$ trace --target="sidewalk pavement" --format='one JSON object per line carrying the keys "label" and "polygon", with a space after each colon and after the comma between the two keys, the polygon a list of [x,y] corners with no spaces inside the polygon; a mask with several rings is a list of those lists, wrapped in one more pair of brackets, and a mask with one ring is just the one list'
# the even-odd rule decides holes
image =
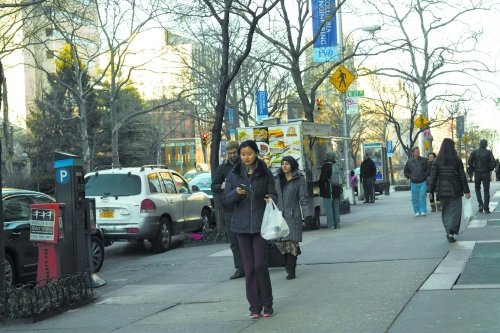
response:
{"label": "sidewalk pavement", "polygon": [[351,213],[341,216],[341,229],[332,230],[326,229],[305,232],[301,245],[302,253],[298,260],[297,279],[288,281],[283,268],[270,268],[273,289],[275,314],[272,318],[249,319],[243,279],[229,280],[229,276],[233,271],[231,254],[227,243],[193,247],[180,247],[159,255],[154,255],[124,250],[117,255],[117,259],[106,263],[99,275],[109,283],[98,289],[99,298],[92,304],[75,309],[34,324],[20,320],[1,323],[0,332],[119,332],[194,332],[287,332],[500,332],[500,279],[498,275],[500,259],[500,230],[494,220],[500,220],[500,183],[492,183],[492,214],[479,214],[467,225],[463,224],[459,240],[452,245],[447,242],[439,213],[429,213],[424,217],[413,217],[409,192],[393,192],[388,196],[378,196],[375,204],[359,204],[351,206]]}

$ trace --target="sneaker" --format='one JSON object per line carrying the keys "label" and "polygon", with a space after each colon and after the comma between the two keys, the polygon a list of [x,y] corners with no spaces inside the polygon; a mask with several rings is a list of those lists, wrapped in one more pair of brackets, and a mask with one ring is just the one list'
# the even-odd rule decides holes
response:
{"label": "sneaker", "polygon": [[257,319],[261,317],[260,313],[251,312],[249,316],[250,319]]}
{"label": "sneaker", "polygon": [[426,213],[425,212],[421,212],[420,215],[421,216],[426,216]]}
{"label": "sneaker", "polygon": [[250,313],[249,318],[252,319],[257,319],[261,317],[261,315],[262,307],[251,307],[250,309]]}
{"label": "sneaker", "polygon": [[480,205],[478,208],[478,212],[483,212],[483,206]]}
{"label": "sneaker", "polygon": [[264,307],[264,312],[263,316],[266,317],[270,317],[272,316],[274,312],[272,307]]}
{"label": "sneaker", "polygon": [[419,217],[420,215],[420,213],[415,213],[415,217]]}

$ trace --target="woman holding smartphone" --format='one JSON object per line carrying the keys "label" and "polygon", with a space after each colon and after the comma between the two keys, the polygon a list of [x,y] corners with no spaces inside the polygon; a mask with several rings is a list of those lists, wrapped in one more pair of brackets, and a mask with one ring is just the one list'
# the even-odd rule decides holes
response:
{"label": "woman holding smartphone", "polygon": [[240,161],[229,174],[226,180],[223,199],[225,205],[232,205],[234,209],[231,225],[231,230],[237,237],[242,257],[245,272],[246,296],[250,306],[250,318],[255,319],[261,316],[269,317],[274,313],[272,290],[268,267],[268,242],[260,236],[261,225],[267,201],[271,198],[276,202],[277,194],[273,175],[264,162],[258,158],[259,149],[254,140],[242,141],[238,149]]}

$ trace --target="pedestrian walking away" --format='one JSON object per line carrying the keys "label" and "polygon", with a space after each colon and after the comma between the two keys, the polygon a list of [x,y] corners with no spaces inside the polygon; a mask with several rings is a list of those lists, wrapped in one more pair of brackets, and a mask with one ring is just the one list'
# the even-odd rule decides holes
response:
{"label": "pedestrian walking away", "polygon": [[413,147],[411,150],[412,155],[406,163],[404,170],[404,174],[406,178],[410,179],[412,202],[413,209],[415,216],[425,216],[427,212],[426,198],[427,186],[427,179],[429,175],[429,167],[427,159],[420,156],[420,151],[418,147]]}
{"label": "pedestrian walking away", "polygon": [[323,207],[326,213],[327,219],[327,228],[332,229],[336,229],[340,228],[340,198],[342,190],[341,185],[341,176],[338,164],[336,161],[336,155],[333,151],[326,154],[325,160],[322,166],[318,183],[320,195],[323,199]]}
{"label": "pedestrian walking away", "polygon": [[464,166],[456,151],[454,141],[446,137],[442,142],[440,150],[437,157],[432,164],[429,180],[428,197],[430,198],[435,193],[440,199],[442,206],[442,211],[441,215],[443,224],[448,242],[453,243],[457,240],[453,236],[458,234],[460,230],[462,211],[462,195],[470,201],[470,192],[466,176],[464,170]]}
{"label": "pedestrian walking away", "polygon": [[364,203],[374,203],[374,182],[376,178],[376,172],[377,172],[375,163],[371,159],[368,153],[364,153],[364,159],[360,166],[360,175],[361,181],[363,185],[364,195]]}
{"label": "pedestrian walking away", "polygon": [[[227,158],[217,168],[212,181],[211,189],[214,195],[221,195],[225,187],[225,181],[230,172],[239,161],[238,149],[240,145],[235,141],[228,141],[226,145]],[[230,279],[235,279],[243,277],[245,275],[240,251],[236,235],[231,230],[231,220],[234,210],[234,206],[228,205],[220,208],[223,209],[223,217],[224,227],[230,244],[230,248],[232,252],[235,271],[230,277]]]}
{"label": "pedestrian walking away", "polygon": [[[494,157],[491,151],[487,149],[487,140],[483,139],[480,142],[479,147],[472,152],[468,160],[468,165],[474,173],[474,181],[476,196],[479,205],[478,210],[480,212],[490,213],[489,206],[490,197],[489,188],[490,190],[491,172],[495,169],[496,163]],[[481,193],[481,185],[482,183],[484,194],[484,202]]]}
{"label": "pedestrian walking away", "polygon": [[286,280],[296,279],[296,270],[297,256],[301,253],[299,244],[302,240],[303,217],[309,225],[313,217],[313,211],[310,198],[307,192],[307,187],[305,178],[299,169],[299,163],[291,156],[282,157],[281,168],[278,172],[277,180],[276,184],[278,196],[277,206],[282,213],[285,220],[290,230],[286,238],[275,242],[276,246],[285,257],[285,266],[287,274]]}
{"label": "pedestrian walking away", "polygon": [[500,163],[499,159],[496,159],[496,164],[495,171],[496,177],[496,181],[500,181]]}
{"label": "pedestrian walking away", "polygon": [[254,140],[246,140],[241,143],[238,151],[240,160],[226,179],[225,188],[223,194],[223,204],[235,207],[231,222],[231,231],[236,234],[244,266],[246,296],[250,306],[250,318],[259,318],[263,312],[264,318],[273,315],[273,299],[271,282],[268,267],[268,242],[260,234],[261,225],[267,201],[271,199],[276,202],[278,199],[273,175],[264,162],[258,158],[259,149]]}
{"label": "pedestrian walking away", "polygon": [[[429,197],[431,212],[441,211],[441,205],[439,199],[439,197],[433,193],[432,193],[431,197]],[[428,160],[429,165],[428,167],[430,171],[432,166],[432,165],[436,157],[436,154],[432,152],[428,154]],[[428,185],[428,180],[427,182],[427,187]]]}

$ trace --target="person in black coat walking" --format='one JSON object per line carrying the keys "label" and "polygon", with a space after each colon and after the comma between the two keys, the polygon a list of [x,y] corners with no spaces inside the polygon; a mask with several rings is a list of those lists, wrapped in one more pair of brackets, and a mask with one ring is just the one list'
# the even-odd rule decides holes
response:
{"label": "person in black coat walking", "polygon": [[374,183],[376,176],[376,166],[374,162],[370,158],[368,153],[364,153],[364,159],[360,166],[360,177],[363,185],[364,195],[364,203],[374,203]]}
{"label": "person in black coat walking", "polygon": [[262,237],[260,233],[266,202],[270,199],[277,201],[277,194],[273,175],[264,162],[258,158],[259,149],[254,140],[247,140],[240,144],[239,151],[240,161],[230,173],[226,180],[223,196],[224,205],[229,205],[235,207],[231,222],[231,230],[236,234],[243,261],[245,273],[246,296],[250,306],[250,318],[260,318],[262,310],[264,316],[269,318],[273,313],[273,299],[271,282],[268,267],[268,242]]}
{"label": "person in black coat walking", "polygon": [[[217,169],[212,180],[211,191],[216,195],[221,195],[225,187],[225,181],[231,171],[239,161],[238,149],[240,145],[235,141],[229,141],[226,145],[227,159],[220,164]],[[234,209],[232,206],[227,206],[223,208],[223,215],[224,227],[230,243],[230,248],[232,252],[235,271],[230,277],[230,279],[235,279],[243,277],[245,275],[240,251],[237,239],[235,235],[231,230],[231,221]]]}
{"label": "person in black coat walking", "polygon": [[442,222],[445,229],[448,242],[452,243],[456,241],[454,235],[458,234],[460,230],[462,211],[462,196],[465,194],[466,199],[470,199],[470,192],[464,170],[464,166],[455,149],[455,142],[447,137],[442,143],[437,157],[432,164],[429,180],[428,195],[429,199],[436,191],[440,199],[442,207]]}
{"label": "person in black coat walking", "polygon": [[[487,149],[487,140],[483,139],[480,142],[479,148],[474,150],[471,154],[468,160],[468,165],[474,172],[474,177],[476,197],[479,205],[479,212],[490,213],[489,207],[490,195],[489,191],[491,178],[491,171],[493,171],[496,165],[494,157],[491,151]],[[481,182],[484,190],[484,202],[481,195],[481,194]]]}
{"label": "person in black coat walking", "polygon": [[276,184],[278,196],[277,208],[281,211],[290,231],[284,239],[274,242],[276,246],[284,256],[285,260],[285,266],[287,274],[286,279],[289,280],[296,278],[296,268],[297,256],[301,253],[299,244],[302,240],[302,236],[303,216],[306,221],[312,220],[313,216],[313,212],[310,199],[307,191],[307,187],[304,175],[300,171],[298,162],[291,156],[286,156],[282,158],[281,169],[279,170]]}

